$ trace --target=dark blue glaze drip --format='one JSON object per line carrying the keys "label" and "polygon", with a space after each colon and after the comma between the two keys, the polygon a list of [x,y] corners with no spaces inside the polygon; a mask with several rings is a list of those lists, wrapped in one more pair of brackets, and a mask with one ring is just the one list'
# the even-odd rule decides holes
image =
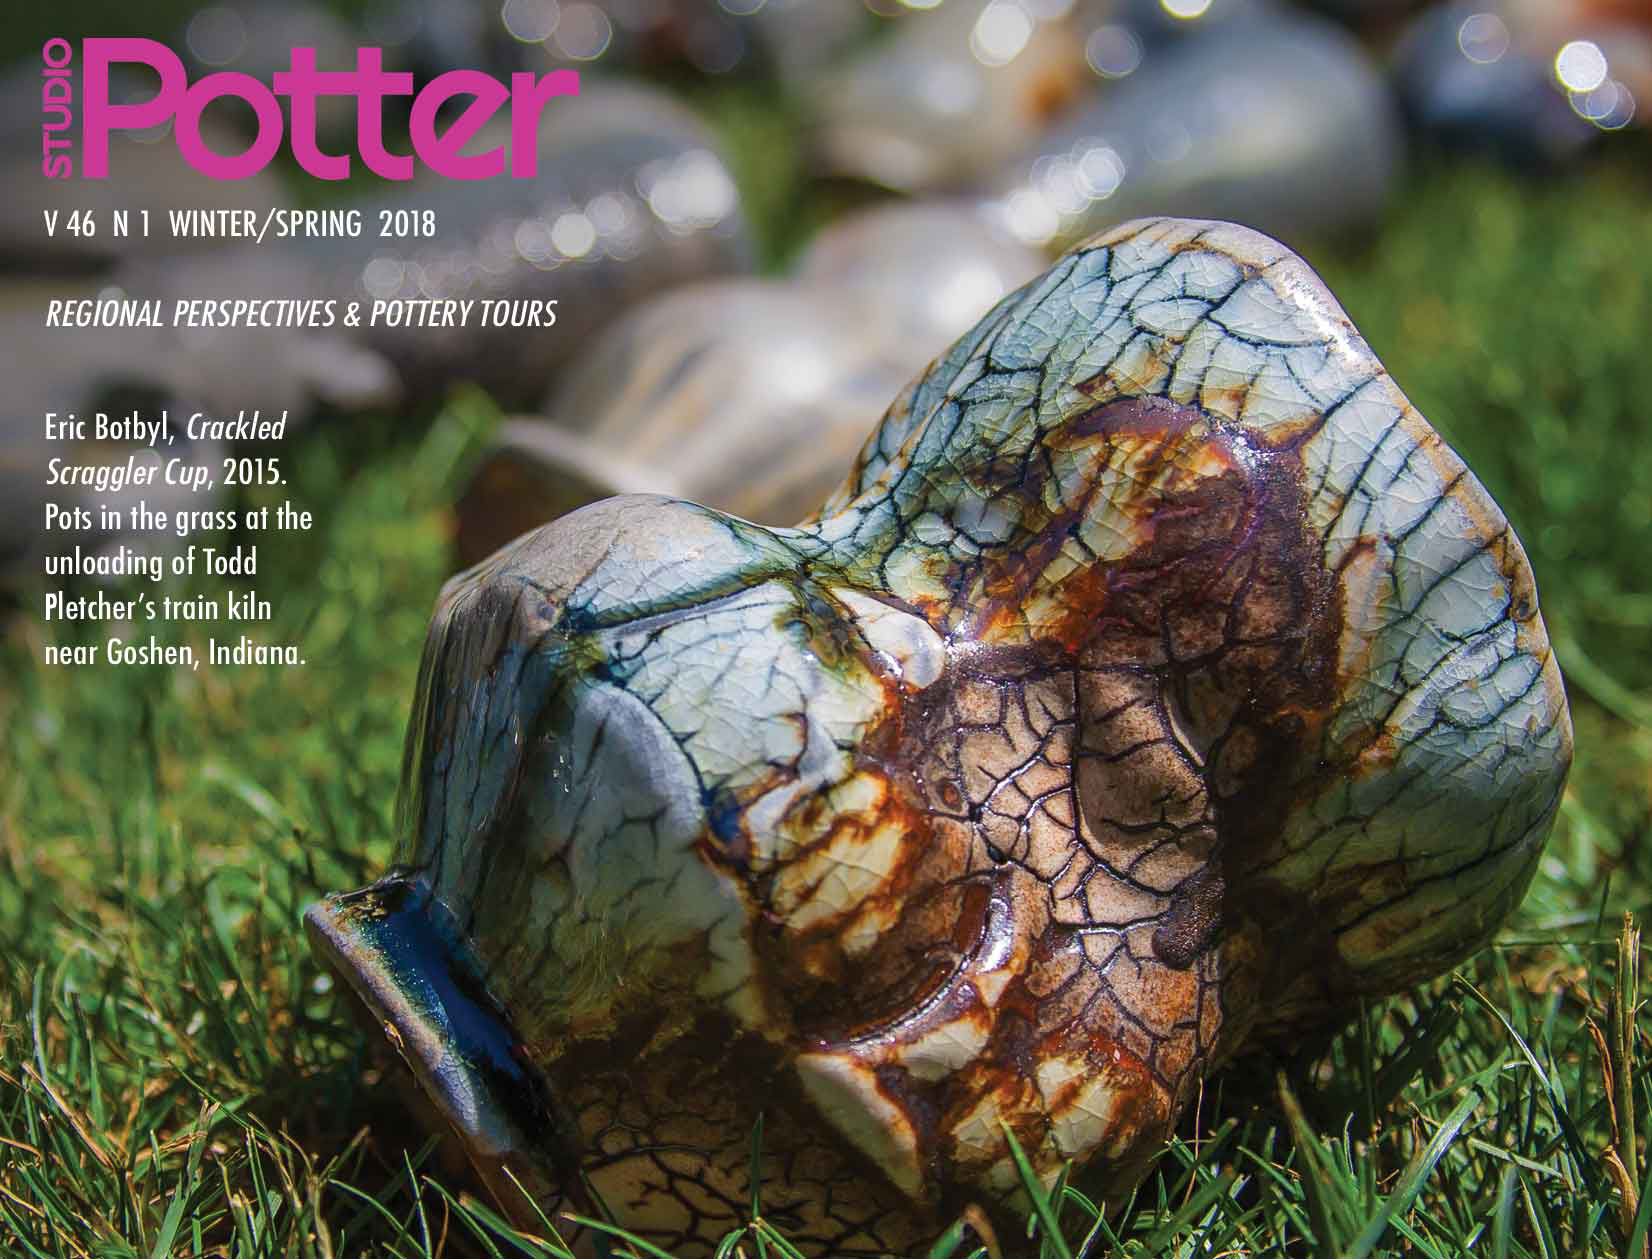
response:
{"label": "dark blue glaze drip", "polygon": [[557,1122],[548,1088],[528,1059],[526,1049],[511,1028],[505,1012],[488,993],[480,971],[451,914],[422,884],[393,876],[369,888],[336,898],[337,910],[351,918],[357,939],[381,959],[388,979],[438,1031],[445,1048],[459,1057],[527,1143],[543,1153],[560,1173],[577,1167],[567,1128]]}

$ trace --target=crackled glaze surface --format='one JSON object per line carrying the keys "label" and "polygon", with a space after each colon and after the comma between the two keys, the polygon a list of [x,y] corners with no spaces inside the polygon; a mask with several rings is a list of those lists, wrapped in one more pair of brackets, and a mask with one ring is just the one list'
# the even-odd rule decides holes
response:
{"label": "crackled glaze surface", "polygon": [[[410,735],[399,865],[375,890],[312,911],[316,939],[399,1040],[479,1164],[535,1169],[538,1192],[574,1195],[580,1166],[623,1224],[694,1254],[743,1217],[752,1122],[765,1110],[764,1213],[818,1253],[913,1253],[965,1203],[1013,1204],[1006,1124],[1048,1178],[1069,1158],[1101,1162],[1119,1191],[1137,1179],[1203,1075],[1242,1048],[1437,972],[1484,941],[1523,893],[1552,820],[1571,754],[1567,708],[1522,549],[1491,499],[1397,389],[1315,275],[1275,241],[1225,224],[1149,219],[1093,240],[1001,304],[902,395],[823,511],[795,529],[764,529],[683,501],[613,498],[545,526],[449,584],[437,606]],[[424,995],[407,1014],[407,959],[380,967],[360,931],[389,896],[429,903],[471,991],[509,1033],[536,1100],[468,1067],[493,1052]]]}

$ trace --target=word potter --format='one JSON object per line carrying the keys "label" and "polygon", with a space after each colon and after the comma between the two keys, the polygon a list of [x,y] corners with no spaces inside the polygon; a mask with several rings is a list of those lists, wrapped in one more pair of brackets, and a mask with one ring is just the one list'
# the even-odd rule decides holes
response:
{"label": "word potter", "polygon": [[[512,73],[509,85],[477,70],[456,70],[439,75],[414,95],[412,74],[383,70],[381,49],[359,47],[354,71],[318,71],[314,47],[293,48],[288,71],[275,73],[271,86],[240,72],[215,72],[190,83],[178,55],[157,40],[134,38],[88,38],[81,43],[84,56],[82,175],[95,179],[108,178],[110,133],[155,128],[171,122],[178,150],[192,168],[221,181],[247,178],[264,169],[279,151],[288,126],[277,96],[286,96],[291,119],[290,151],[301,168],[315,178],[337,181],[352,176],[351,156],[323,153],[316,136],[317,99],[324,96],[355,96],[357,103],[357,146],[366,168],[388,180],[411,180],[418,162],[443,177],[465,180],[488,179],[507,173],[518,180],[537,177],[539,118],[551,98],[579,94],[578,72]],[[257,121],[251,143],[239,154],[223,155],[206,146],[200,130],[205,107],[222,97],[237,98],[249,106]],[[129,104],[110,100],[110,70],[117,64],[145,64],[159,76],[160,88],[151,98]],[[385,96],[413,96],[408,126],[414,155],[391,154],[384,146],[382,114]],[[72,45],[54,38],[42,50],[43,63],[55,97],[71,97]],[[508,101],[510,120],[510,145],[469,153],[465,147]],[[74,174],[64,136],[52,134],[43,140],[42,174],[58,179]],[[472,99],[443,130],[436,118],[448,100],[467,96]],[[61,104],[52,121],[58,131],[65,125],[69,107]]]}

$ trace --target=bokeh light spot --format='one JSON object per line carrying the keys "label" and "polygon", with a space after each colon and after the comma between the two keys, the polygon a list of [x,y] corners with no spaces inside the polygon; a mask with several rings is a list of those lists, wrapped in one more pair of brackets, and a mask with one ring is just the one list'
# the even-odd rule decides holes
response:
{"label": "bokeh light spot", "polygon": [[1606,58],[1597,44],[1587,40],[1575,40],[1564,44],[1555,57],[1555,72],[1561,83],[1570,91],[1588,93],[1598,88],[1606,81],[1608,70]]}
{"label": "bokeh light spot", "polygon": [[1500,60],[1506,53],[1510,45],[1510,36],[1507,26],[1497,14],[1484,11],[1468,16],[1459,27],[1458,44],[1464,56],[1477,64],[1489,64]]}

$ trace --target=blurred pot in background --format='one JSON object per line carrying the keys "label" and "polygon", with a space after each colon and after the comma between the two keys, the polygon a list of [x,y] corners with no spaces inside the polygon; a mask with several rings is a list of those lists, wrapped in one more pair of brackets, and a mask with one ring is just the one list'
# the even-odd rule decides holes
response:
{"label": "blurred pot in background", "polygon": [[[1092,25],[1086,31],[1087,40],[1094,39],[1096,31],[1111,28],[1129,31],[1138,41],[1144,53],[1190,37],[1201,36],[1281,13],[1280,0],[1090,0],[1080,8]],[[1096,49],[1090,49],[1092,69],[1105,78],[1115,77]]]}
{"label": "blurred pot in background", "polygon": [[590,501],[617,493],[656,492],[701,502],[764,524],[793,524],[820,506],[898,391],[998,300],[1038,272],[1040,258],[963,204],[937,203],[879,207],[829,227],[805,253],[794,281],[740,280],[693,285],[646,304],[600,338],[547,403],[547,420],[524,417],[508,422],[481,463],[459,506],[457,549],[462,564],[473,563],[522,532]]}
{"label": "blurred pot in background", "polygon": [[1644,102],[1652,101],[1652,5],[1645,0],[1503,0],[1514,42],[1534,55],[1552,63],[1555,79],[1581,114],[1602,130],[1615,130],[1635,120],[1645,127],[1650,119]]}
{"label": "blurred pot in background", "polygon": [[1478,0],[1470,0],[1427,11],[1409,28],[1394,52],[1394,78],[1410,127],[1428,140],[1450,150],[1484,153],[1521,167],[1549,170],[1579,155],[1595,137],[1595,129],[1571,107],[1545,61],[1514,45],[1505,16]]}
{"label": "blurred pot in background", "polygon": [[[165,369],[188,383],[187,391],[210,408],[237,410],[243,408],[291,412],[294,431],[319,410],[354,411],[393,406],[404,400],[399,374],[381,354],[357,343],[339,321],[325,327],[212,327],[212,320],[196,317],[195,325],[169,328]],[[242,299],[312,303],[325,299],[330,277],[298,248],[262,246],[160,260],[136,260],[111,276],[112,290],[142,300],[161,300],[169,318],[178,301],[230,303]],[[75,346],[81,337],[99,335],[103,330],[73,333]]]}
{"label": "blurred pot in background", "polygon": [[1045,4],[1035,0],[948,0],[937,7],[918,9],[899,18],[900,27],[885,39],[824,73],[808,92],[817,124],[813,140],[819,166],[827,173],[862,178],[898,191],[926,190],[979,178],[1026,145],[1081,95],[1092,77],[1084,61],[1084,40],[1070,4]]}
{"label": "blurred pot in background", "polygon": [[838,288],[863,310],[861,318],[878,326],[878,335],[891,343],[910,347],[902,352],[921,366],[975,323],[995,302],[1036,274],[1042,264],[1040,257],[979,209],[963,201],[929,200],[876,206],[845,217],[823,228],[799,259],[794,271],[799,281]]}
{"label": "blurred pot in background", "polygon": [[1491,155],[1514,167],[1540,171],[1555,169],[1578,157],[1604,132],[1619,130],[1636,118],[1637,98],[1652,93],[1652,41],[1644,23],[1637,27],[1597,5],[1464,0],[1426,11],[1410,26],[1394,52],[1394,79],[1410,123],[1423,137],[1447,150]]}
{"label": "blurred pot in background", "polygon": [[1384,208],[1401,165],[1403,143],[1388,90],[1374,64],[1351,36],[1322,20],[1279,16],[1236,20],[1146,53],[1070,118],[1047,131],[984,186],[1013,232],[1028,242],[1060,250],[1116,222],[1148,214],[1184,214],[1233,220],[1287,239],[1345,229],[1374,220]]}
{"label": "blurred pot in background", "polygon": [[718,505],[749,520],[792,523],[823,501],[895,393],[917,366],[863,317],[863,309],[828,287],[749,279],[691,285],[651,302],[608,331],[574,369],[546,409],[551,422],[524,419],[507,424],[460,502],[457,545],[461,563],[471,564],[525,530],[596,499],[619,493],[653,492]]}
{"label": "blurred pot in background", "polygon": [[253,0],[219,0],[198,10],[185,26],[181,43],[191,62],[191,78],[225,69],[243,73],[268,83],[274,74],[289,70],[291,49],[302,47],[315,49],[317,66],[323,71],[354,69],[360,36],[328,7],[303,0],[286,0],[281,4],[258,3]]}
{"label": "blurred pot in background", "polygon": [[791,76],[815,66],[862,33],[871,19],[861,0],[607,0],[511,0],[482,6],[470,0],[392,0],[369,11],[365,28],[426,78],[457,68],[542,71],[551,66],[592,67],[608,72],[720,75],[753,72]]}

